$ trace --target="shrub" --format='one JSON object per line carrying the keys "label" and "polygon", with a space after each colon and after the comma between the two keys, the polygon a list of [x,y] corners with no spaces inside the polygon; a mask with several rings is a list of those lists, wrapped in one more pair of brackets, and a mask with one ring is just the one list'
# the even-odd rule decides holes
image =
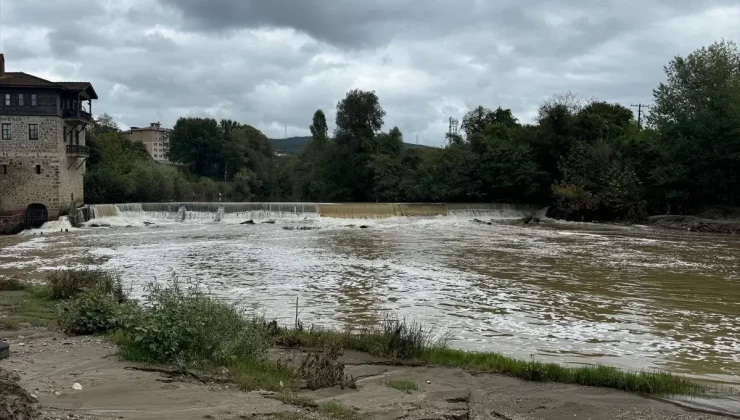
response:
{"label": "shrub", "polygon": [[123,346],[124,356],[144,362],[172,363],[184,367],[194,363],[204,365],[227,365],[238,359],[259,359],[266,353],[269,343],[263,329],[247,322],[238,309],[233,305],[222,302],[203,293],[199,286],[194,283],[181,284],[177,279],[173,279],[165,286],[155,283],[146,286],[142,310],[123,318],[122,330],[126,338]]}
{"label": "shrub", "polygon": [[71,335],[81,335],[103,333],[116,329],[121,324],[121,318],[124,313],[124,307],[103,290],[99,288],[88,288],[77,294],[70,300],[66,302],[60,307],[59,324],[64,332]]}
{"label": "shrub", "polygon": [[72,298],[86,289],[91,288],[95,288],[103,293],[108,295],[119,302],[123,302],[126,298],[120,277],[106,271],[97,269],[74,269],[72,270],[61,270],[50,273],[47,278],[52,299],[59,300],[66,300]]}

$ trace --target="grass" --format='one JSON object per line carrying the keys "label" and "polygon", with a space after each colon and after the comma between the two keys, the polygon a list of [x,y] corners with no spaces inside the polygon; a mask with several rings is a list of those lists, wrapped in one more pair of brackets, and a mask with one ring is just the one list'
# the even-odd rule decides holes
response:
{"label": "grass", "polygon": [[536,361],[523,361],[507,357],[497,353],[477,353],[445,348],[429,348],[418,354],[417,360],[431,364],[506,375],[530,381],[545,382],[553,382],[611,388],[636,393],[659,395],[681,394],[686,395],[699,395],[707,392],[707,387],[681,376],[658,372],[627,372],[614,367],[600,366],[568,367],[553,363],[547,363]]}
{"label": "grass", "polygon": [[72,298],[84,290],[92,287],[97,288],[101,288],[106,294],[110,294],[115,299],[120,302],[125,301],[126,297],[121,278],[107,271],[95,269],[69,269],[54,271],[47,276],[47,283],[51,291],[51,297],[56,300],[67,300]]}
{"label": "grass", "polygon": [[387,382],[386,385],[391,388],[397,389],[398,390],[410,394],[414,391],[418,391],[419,389],[417,383],[409,380],[393,380]]}
{"label": "grass", "polygon": [[365,418],[362,414],[335,401],[331,401],[326,403],[320,404],[317,408],[304,412],[286,412],[278,413],[273,416],[274,419],[283,420],[361,420]]}
{"label": "grass", "polygon": [[46,297],[47,291],[45,288],[38,286],[28,286],[22,291],[0,291],[0,326],[0,330],[19,330],[25,327],[43,327],[52,328],[56,325],[57,315],[57,307],[56,303]]}
{"label": "grass", "polygon": [[435,339],[433,330],[426,330],[419,323],[402,320],[398,320],[388,317],[379,323],[360,325],[341,331],[326,330],[318,328],[312,328],[308,330],[298,329],[279,329],[272,334],[276,337],[277,344],[292,347],[292,346],[315,347],[319,348],[334,345],[344,348],[368,353],[376,356],[389,358],[393,360],[409,360],[427,348],[446,346],[446,337]]}
{"label": "grass", "polygon": [[528,361],[514,359],[497,353],[482,353],[454,350],[447,347],[445,337],[440,340],[433,339],[434,334],[421,328],[418,324],[408,324],[404,321],[385,320],[377,327],[366,326],[354,331],[330,331],[312,328],[307,330],[282,330],[278,334],[277,342],[282,345],[292,346],[321,347],[331,343],[340,345],[344,348],[390,358],[398,362],[410,362],[459,368],[475,371],[505,375],[529,381],[562,383],[611,388],[635,393],[655,395],[701,395],[707,392],[706,386],[681,376],[662,372],[630,372],[607,366],[588,366],[572,367],[532,360]]}

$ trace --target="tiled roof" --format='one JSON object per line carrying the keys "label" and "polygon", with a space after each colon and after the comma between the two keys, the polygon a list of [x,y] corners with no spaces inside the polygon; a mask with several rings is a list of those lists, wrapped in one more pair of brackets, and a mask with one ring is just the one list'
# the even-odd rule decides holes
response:
{"label": "tiled roof", "polygon": [[2,76],[0,78],[0,86],[21,87],[35,87],[58,88],[74,92],[78,92],[89,89],[92,99],[98,99],[96,92],[89,82],[53,82],[22,72],[7,72]]}
{"label": "tiled roof", "polygon": [[0,85],[7,86],[26,86],[49,87],[57,87],[58,85],[47,80],[22,72],[6,72],[0,79]]}

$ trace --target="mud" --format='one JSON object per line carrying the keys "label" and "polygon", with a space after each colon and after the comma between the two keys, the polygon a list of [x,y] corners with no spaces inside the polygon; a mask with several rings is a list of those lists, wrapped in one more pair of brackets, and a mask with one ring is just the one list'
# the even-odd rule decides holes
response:
{"label": "mud", "polygon": [[34,419],[38,418],[39,414],[37,406],[37,399],[18,384],[20,378],[17,374],[0,367],[0,420],[21,420]]}
{"label": "mud", "polygon": [[[119,360],[116,347],[101,338],[71,338],[51,332],[27,331],[4,336],[11,342],[11,357],[0,363],[19,384],[39,399],[41,418],[114,419],[268,419],[279,413],[306,411],[305,407],[284,404],[263,392],[240,392],[225,384],[205,384],[156,372],[138,370],[143,366]],[[518,420],[551,419],[668,419],[672,420],[719,419],[724,417],[688,411],[675,405],[612,390],[556,384],[530,383],[502,376],[472,373],[457,369],[433,367],[407,367],[387,365],[384,360],[355,352],[345,352],[341,357],[345,374],[355,379],[356,387],[335,387],[301,392],[319,403],[334,400],[365,413],[372,419],[501,419]],[[274,349],[269,357],[301,361],[307,354],[294,350]],[[387,386],[390,380],[408,380],[418,384],[419,389],[409,394]],[[82,389],[73,388],[77,382]]]}

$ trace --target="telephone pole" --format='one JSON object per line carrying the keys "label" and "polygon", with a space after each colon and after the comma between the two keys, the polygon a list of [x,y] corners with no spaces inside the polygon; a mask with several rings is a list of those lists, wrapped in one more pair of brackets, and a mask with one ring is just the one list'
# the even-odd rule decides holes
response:
{"label": "telephone pole", "polygon": [[636,105],[634,104],[630,106],[638,108],[638,129],[641,129],[642,128],[641,123],[642,112],[643,108],[651,108],[651,106],[650,105],[642,104],[638,104]]}

